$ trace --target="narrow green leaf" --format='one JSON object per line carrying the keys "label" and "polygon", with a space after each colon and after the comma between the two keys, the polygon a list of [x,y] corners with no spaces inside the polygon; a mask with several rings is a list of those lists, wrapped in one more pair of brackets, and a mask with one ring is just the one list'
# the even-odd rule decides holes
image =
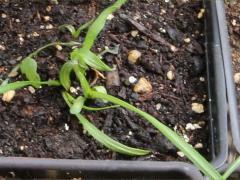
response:
{"label": "narrow green leaf", "polygon": [[[145,155],[150,153],[150,151],[129,147],[118,142],[105,134],[96,127],[86,119],[86,118],[79,114],[76,115],[76,116],[81,124],[82,124],[85,130],[87,130],[88,133],[99,142],[106,147],[112,150],[113,151],[133,156],[140,156]],[[67,92],[62,92],[62,96],[70,108],[72,104],[68,98],[69,97]]]}
{"label": "narrow green leaf", "polygon": [[76,31],[74,27],[75,26],[73,26],[69,24],[64,24],[60,26],[59,25],[59,30],[64,31],[66,29],[70,32],[73,37],[75,38],[75,35]]}
{"label": "narrow green leaf", "polygon": [[82,72],[82,69],[77,65],[79,64],[74,64],[73,67],[75,73],[80,83],[83,90],[83,93],[86,98],[87,98],[89,93],[92,91],[89,84],[87,80]]}
{"label": "narrow green leaf", "polygon": [[71,57],[71,59],[77,59],[80,65],[85,64],[86,64],[92,68],[103,71],[111,71],[112,69],[101,60],[100,57],[95,54],[88,49],[84,48],[79,48],[81,49],[76,49],[74,53]]}
{"label": "narrow green leaf", "polygon": [[89,28],[89,29],[86,36],[85,40],[83,44],[83,48],[84,47],[88,49],[91,49],[92,45],[93,47],[94,42],[98,35],[104,27],[105,24],[108,16],[109,15],[111,14],[121,7],[127,0],[117,0],[114,4],[104,10],[96,19]]}
{"label": "narrow green leaf", "polygon": [[83,55],[82,55],[80,51],[79,53],[79,49],[75,49],[71,52],[70,57],[70,59],[73,61],[78,61],[80,67],[86,70],[88,70],[89,69],[87,65],[83,59]]}
{"label": "narrow green leaf", "polygon": [[0,94],[2,94],[10,90],[14,90],[22,88],[26,86],[33,85],[31,86],[35,85],[39,85],[38,86],[42,85],[55,86],[59,86],[61,85],[58,81],[52,80],[48,80],[50,81],[45,81],[41,82],[37,81],[19,81],[12,83],[7,84],[2,86],[0,86]]}
{"label": "narrow green leaf", "polygon": [[240,157],[237,158],[237,159],[232,162],[223,175],[223,179],[225,180],[237,169],[240,165]]}
{"label": "narrow green leaf", "polygon": [[94,20],[91,20],[89,21],[78,28],[74,34],[73,38],[74,36],[74,38],[78,38],[79,36],[82,31],[90,26]]}
{"label": "narrow green leaf", "polygon": [[113,139],[108,136],[101,131],[97,128],[85,118],[81,115],[79,114],[75,116],[79,119],[80,122],[83,126],[85,130],[99,142],[103,145],[112,150],[116,152],[128,155],[135,156],[140,156],[145,155],[150,153],[150,151],[129,147],[120,143]]}
{"label": "narrow green leaf", "polygon": [[73,63],[70,61],[66,62],[61,68],[59,78],[61,83],[64,88],[68,91],[71,85],[71,81],[70,76],[73,69]]}
{"label": "narrow green leaf", "polygon": [[78,97],[78,98],[74,100],[73,104],[70,109],[70,113],[75,115],[76,114],[80,113],[83,107],[85,100],[85,98],[81,96]]}
{"label": "narrow green leaf", "polygon": [[[29,57],[25,57],[27,58],[24,58],[20,65],[21,72],[26,76],[27,80],[32,81],[39,81],[41,80],[39,74],[37,72],[37,64],[35,60]],[[35,85],[34,84],[32,85],[37,88],[40,86],[36,84]]]}
{"label": "narrow green leaf", "polygon": [[99,107],[95,107],[83,106],[83,109],[91,111],[99,111],[108,109],[120,107],[119,105],[111,105],[113,106]]}
{"label": "narrow green leaf", "polygon": [[189,144],[185,142],[186,141],[175,132],[165,125],[149,114],[135,107],[130,104],[119,99],[113,96],[107,94],[101,93],[95,91],[91,91],[89,95],[89,98],[93,98],[94,99],[99,98],[105,100],[121,106],[124,107],[129,110],[136,113],[147,120],[149,122],[156,128],[167,138],[180,150],[184,153],[186,157],[190,160],[206,175],[212,179],[221,179],[221,175],[220,174],[204,157]]}

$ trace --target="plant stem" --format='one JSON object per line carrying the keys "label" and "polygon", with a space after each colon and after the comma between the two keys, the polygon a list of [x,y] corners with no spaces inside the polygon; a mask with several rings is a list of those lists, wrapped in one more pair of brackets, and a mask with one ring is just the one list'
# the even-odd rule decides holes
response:
{"label": "plant stem", "polygon": [[224,180],[228,178],[240,165],[240,157],[239,157],[231,164],[230,165],[223,175],[223,178]]}
{"label": "plant stem", "polygon": [[73,41],[69,41],[71,42],[53,42],[45,45],[41,47],[29,55],[28,57],[35,57],[38,53],[47,48],[53,46],[59,45],[66,46],[71,46],[69,47],[73,46],[77,46],[82,44],[81,43]]}
{"label": "plant stem", "polygon": [[195,150],[191,145],[185,142],[183,138],[181,138],[178,134],[149,114],[145,112],[144,112],[128,103],[117,98],[113,96],[101,93],[95,91],[91,91],[89,94],[89,98],[94,98],[92,99],[99,98],[108,101],[126,108],[127,109],[136,113],[147,120],[155,127],[166,137],[180,150],[204,173],[213,179],[220,179],[222,178],[220,174],[204,157],[200,155],[200,153]]}
{"label": "plant stem", "polygon": [[97,111],[110,109],[120,107],[119,105],[111,105],[113,106],[99,107],[95,107],[83,106],[83,109],[91,111]]}
{"label": "plant stem", "polygon": [[36,85],[41,85],[56,86],[61,86],[61,85],[58,81],[54,80],[49,80],[47,81],[40,81],[42,82],[36,81],[18,81],[8,84],[1,86],[0,87],[0,94],[2,94],[10,90],[16,90],[22,88],[26,86],[33,85],[38,84]]}
{"label": "plant stem", "polygon": [[80,83],[82,88],[83,88],[83,93],[85,98],[88,98],[89,95],[88,95],[91,90],[91,89],[88,82],[87,81],[84,75],[81,71],[81,69],[79,65],[78,64],[74,64],[73,67],[73,69],[76,75],[78,80],[79,80]]}

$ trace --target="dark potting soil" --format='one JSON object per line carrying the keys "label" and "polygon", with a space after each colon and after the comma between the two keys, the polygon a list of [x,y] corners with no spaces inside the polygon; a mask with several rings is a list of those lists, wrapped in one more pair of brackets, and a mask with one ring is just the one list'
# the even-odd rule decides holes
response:
{"label": "dark potting soil", "polygon": [[[186,2],[182,0],[170,1],[146,0],[132,0],[122,7],[107,24],[97,41],[93,50],[97,53],[101,52],[105,46],[119,45],[119,55],[108,54],[104,55],[105,62],[112,66],[116,66],[118,70],[110,74],[104,73],[107,79],[99,79],[97,84],[107,84],[108,93],[118,97],[149,113],[176,131],[207,157],[208,151],[208,129],[207,98],[204,50],[204,28],[203,17],[198,17],[202,5],[201,1],[192,1]],[[153,153],[145,157],[130,157],[121,155],[106,149],[86,133],[76,119],[71,115],[59,92],[62,88],[44,87],[31,93],[28,88],[17,90],[14,98],[10,103],[0,101],[0,152],[2,156],[46,157],[57,158],[106,159],[171,160],[184,159],[180,157],[177,149],[169,142],[154,128],[148,123],[133,113],[121,108],[112,109],[99,112],[90,112],[84,111],[84,115],[93,123],[107,134],[125,144],[130,146],[151,149]],[[60,0],[58,5],[53,5],[46,1],[28,0],[6,0],[0,2],[0,78],[5,79],[10,70],[24,57],[37,48],[55,40],[67,41],[71,39],[70,33],[59,32],[58,27],[63,24],[70,24],[78,26],[98,15],[100,11],[110,5],[113,1],[82,0],[77,2]],[[39,72],[42,79],[57,79],[59,67],[67,60],[69,48],[60,51],[53,47],[41,53],[37,59]],[[128,82],[130,75],[138,79],[145,77],[152,85],[152,92],[139,94],[133,91],[135,85]],[[127,58],[128,52],[135,49],[142,53],[140,60],[135,64],[130,64]],[[192,102],[199,106],[204,105],[204,113],[197,113],[192,110]],[[174,52],[169,48],[169,44],[176,46],[178,51]],[[167,75],[170,70],[175,75],[171,81]],[[101,102],[91,101],[89,105],[101,105]],[[90,73],[90,82],[92,82],[94,73]],[[74,87],[78,89],[79,84],[75,83]],[[83,41],[84,34],[78,40]],[[160,37],[164,38],[165,42],[161,42]],[[22,79],[19,75],[16,79]]]}

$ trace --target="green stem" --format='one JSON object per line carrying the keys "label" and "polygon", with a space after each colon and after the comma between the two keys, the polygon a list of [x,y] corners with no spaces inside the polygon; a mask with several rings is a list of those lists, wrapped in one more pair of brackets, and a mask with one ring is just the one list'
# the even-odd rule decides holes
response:
{"label": "green stem", "polygon": [[238,157],[228,168],[223,175],[223,178],[224,180],[228,178],[240,165],[240,157]]}
{"label": "green stem", "polygon": [[80,83],[82,88],[83,88],[83,93],[85,98],[88,98],[89,95],[88,95],[91,90],[91,89],[88,82],[87,81],[83,73],[82,72],[82,71],[78,64],[74,64],[73,67],[73,69]]}
{"label": "green stem", "polygon": [[[103,107],[93,107],[85,106],[84,104],[83,109],[91,111],[95,111],[106,110],[107,109],[121,107],[119,105],[115,105]],[[67,92],[62,93],[64,94],[64,95],[68,100],[71,104],[75,101],[74,100],[73,96],[72,96]]]}
{"label": "green stem", "polygon": [[58,81],[54,80],[50,80],[48,81],[41,81],[43,82],[35,81],[19,81],[8,84],[1,86],[0,87],[0,94],[2,94],[10,90],[16,90],[22,88],[26,86],[33,85],[41,85],[56,86],[61,86],[61,85]]}
{"label": "green stem", "polygon": [[147,120],[155,127],[166,137],[180,150],[204,173],[213,179],[220,179],[222,178],[219,172],[203,157],[189,144],[185,142],[183,138],[181,138],[178,134],[149,114],[145,112],[144,112],[128,103],[121,100],[113,96],[101,93],[94,91],[89,92],[89,97],[94,99],[97,98],[103,99],[113,103],[121,106],[127,109],[136,113]]}
{"label": "green stem", "polygon": [[45,45],[41,47],[29,55],[29,57],[33,57],[37,56],[38,53],[47,48],[53,46],[60,45],[65,46],[69,47],[68,46],[72,47],[73,46],[77,46],[81,45],[81,43],[73,41],[69,41],[71,42],[53,42]]}
{"label": "green stem", "polygon": [[121,107],[118,105],[111,105],[113,106],[99,107],[95,107],[83,106],[83,109],[91,111],[97,111],[109,109],[114,108]]}

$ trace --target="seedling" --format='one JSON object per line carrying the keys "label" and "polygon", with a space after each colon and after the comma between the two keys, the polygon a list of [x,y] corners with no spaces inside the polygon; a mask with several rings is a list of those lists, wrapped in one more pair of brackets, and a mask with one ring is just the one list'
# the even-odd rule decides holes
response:
{"label": "seedling", "polygon": [[88,28],[90,24],[91,25],[93,21],[94,20],[90,20],[90,21],[86,23],[81,26],[76,30],[74,26],[69,24],[65,24],[60,26],[59,29],[62,31],[66,29],[70,32],[73,38],[77,39],[82,31]]}
{"label": "seedling", "polygon": [[[103,28],[107,20],[108,15],[112,13],[122,6],[127,0],[117,0],[113,5],[106,9],[93,22],[84,25],[84,29],[89,26],[89,28],[81,48],[74,49],[70,54],[70,59],[61,68],[59,75],[59,80],[55,80],[41,81],[40,75],[37,72],[37,63],[34,58],[43,50],[48,47],[57,45],[66,46],[78,46],[81,44],[73,41],[65,43],[59,42],[50,43],[34,52],[24,59],[20,64],[14,68],[14,72],[18,71],[20,67],[21,72],[26,78],[29,81],[19,81],[8,84],[9,78],[0,86],[0,95],[10,90],[16,90],[31,85],[38,89],[41,85],[56,86],[63,86],[61,93],[69,108],[71,114],[75,115],[79,122],[90,135],[103,145],[113,151],[124,154],[134,156],[142,156],[150,153],[150,150],[141,149],[129,147],[118,142],[105,134],[85,118],[80,112],[84,110],[95,111],[111,108],[116,108],[120,106],[139,115],[146,120],[156,128],[178,148],[193,163],[207,176],[212,179],[227,179],[232,172],[240,165],[240,158],[237,159],[222,176],[206,159],[180,136],[174,131],[149,114],[118,98],[107,94],[106,89],[102,86],[91,87],[86,76],[86,72],[90,69],[94,69],[102,71],[110,71],[113,69],[105,64],[100,57],[91,51],[91,47],[92,47],[96,38]],[[70,75],[74,73],[78,80],[82,89],[83,93],[80,97],[74,98],[69,91],[71,86],[71,79]],[[99,99],[107,103],[112,103],[113,105],[98,108],[85,106],[85,102],[89,99]],[[81,31],[80,28],[76,31],[71,25],[65,25],[61,27],[67,28],[72,34],[74,38],[78,37]]]}

